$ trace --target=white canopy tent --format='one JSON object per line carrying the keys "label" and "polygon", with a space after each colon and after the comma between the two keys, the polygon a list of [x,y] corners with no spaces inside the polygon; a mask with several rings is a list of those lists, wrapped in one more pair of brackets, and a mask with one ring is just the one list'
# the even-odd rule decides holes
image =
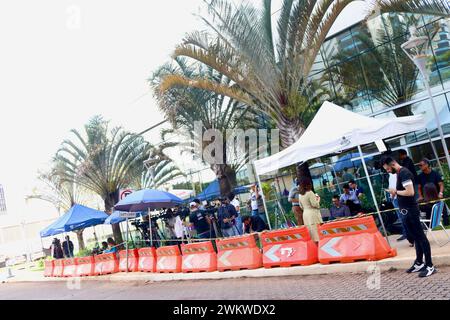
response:
{"label": "white canopy tent", "polygon": [[397,118],[385,118],[379,119],[365,116],[347,110],[330,102],[325,102],[319,110],[310,125],[296,143],[276,154],[271,156],[254,162],[255,173],[260,184],[260,175],[267,174],[288,166],[306,161],[330,154],[344,151],[357,147],[359,151],[372,195],[377,210],[385,233],[386,234],[383,223],[368,172],[360,146],[387,138],[419,130],[426,129],[426,123],[423,116],[413,116]]}

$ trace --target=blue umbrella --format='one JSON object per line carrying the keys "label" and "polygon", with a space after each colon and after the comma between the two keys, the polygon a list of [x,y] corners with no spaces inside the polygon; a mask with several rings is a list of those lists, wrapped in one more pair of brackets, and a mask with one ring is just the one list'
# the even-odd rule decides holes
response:
{"label": "blue umbrella", "polygon": [[176,196],[168,192],[148,189],[145,189],[132,193],[115,205],[115,209],[119,211],[134,212],[140,212],[149,209],[156,210],[154,209],[170,208],[183,203],[183,200]]}
{"label": "blue umbrella", "polygon": [[[126,218],[124,218],[120,217],[120,215],[121,211],[115,211],[105,220],[104,224],[112,225],[113,224],[117,224],[126,221]],[[144,212],[140,212],[136,214],[138,215],[136,216],[144,216],[148,214]]]}
{"label": "blue umbrella", "polygon": [[49,226],[40,232],[41,237],[48,237],[67,232],[70,232],[101,224],[108,218],[108,215],[104,212],[96,210],[80,205],[74,205],[70,210]]}
{"label": "blue umbrella", "polygon": [[[360,159],[357,159],[360,157],[359,153],[352,153],[344,156],[340,158],[339,159],[333,166],[334,170],[337,171],[341,171],[345,168],[349,168],[356,167],[360,166],[362,163]],[[372,160],[374,158],[372,157],[365,157],[366,161]],[[354,160],[352,162],[352,159],[356,159]]]}

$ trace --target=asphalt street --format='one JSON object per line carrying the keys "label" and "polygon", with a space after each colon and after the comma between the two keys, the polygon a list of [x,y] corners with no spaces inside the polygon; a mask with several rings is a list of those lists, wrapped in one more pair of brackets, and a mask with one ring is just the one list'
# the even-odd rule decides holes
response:
{"label": "asphalt street", "polygon": [[255,299],[270,300],[274,299],[287,300],[320,300],[324,299],[341,300],[355,299],[368,300],[401,300],[418,299],[431,300],[450,299],[450,267],[439,268],[438,273],[427,279],[420,279],[415,275],[409,275],[401,271],[391,271],[380,274],[376,272],[363,274],[336,274],[308,276],[270,278],[252,278],[216,280],[165,282],[117,282],[79,281],[72,279],[65,282],[11,283],[0,284],[0,299],[44,299],[59,300],[57,299],[86,300],[98,299],[111,300],[145,299],[154,300],[250,300]]}

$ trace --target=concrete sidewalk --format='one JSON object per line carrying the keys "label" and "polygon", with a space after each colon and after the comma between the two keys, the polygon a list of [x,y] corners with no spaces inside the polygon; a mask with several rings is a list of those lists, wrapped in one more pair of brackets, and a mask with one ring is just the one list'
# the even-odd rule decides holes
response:
{"label": "concrete sidewalk", "polygon": [[[415,250],[409,246],[408,241],[397,242],[398,235],[390,237],[391,245],[396,248],[398,253],[396,257],[375,262],[361,262],[345,264],[338,264],[324,265],[318,264],[310,266],[286,268],[264,269],[223,272],[179,274],[126,273],[120,273],[112,275],[104,276],[82,278],[83,281],[134,281],[153,282],[172,281],[195,280],[211,280],[241,278],[254,278],[309,275],[336,274],[337,273],[360,273],[373,272],[374,266],[379,267],[380,271],[383,272],[395,269],[401,270],[409,268],[412,264],[415,258]],[[45,278],[42,272],[36,272],[21,270],[13,273],[14,277],[10,278],[0,277],[0,281],[11,283],[18,282],[60,282],[67,281],[72,278]],[[450,243],[440,248],[429,235],[430,242],[432,246],[433,262],[437,267],[444,266],[450,266]],[[442,243],[447,239],[443,230],[434,232],[437,239]]]}

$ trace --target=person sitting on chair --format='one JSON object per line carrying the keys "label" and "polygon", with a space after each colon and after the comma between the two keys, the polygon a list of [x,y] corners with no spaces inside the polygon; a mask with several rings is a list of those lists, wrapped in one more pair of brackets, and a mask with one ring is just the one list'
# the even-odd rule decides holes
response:
{"label": "person sitting on chair", "polygon": [[419,205],[421,206],[420,207],[421,211],[426,213],[426,217],[428,221],[431,219],[432,210],[434,206],[437,202],[434,202],[439,199],[439,194],[437,189],[434,183],[426,183],[423,189],[423,197],[424,203]]}
{"label": "person sitting on chair", "polygon": [[334,195],[332,201],[333,205],[330,209],[330,220],[334,220],[338,218],[349,217],[351,216],[350,208],[346,205],[341,203],[340,198],[338,195]]}

